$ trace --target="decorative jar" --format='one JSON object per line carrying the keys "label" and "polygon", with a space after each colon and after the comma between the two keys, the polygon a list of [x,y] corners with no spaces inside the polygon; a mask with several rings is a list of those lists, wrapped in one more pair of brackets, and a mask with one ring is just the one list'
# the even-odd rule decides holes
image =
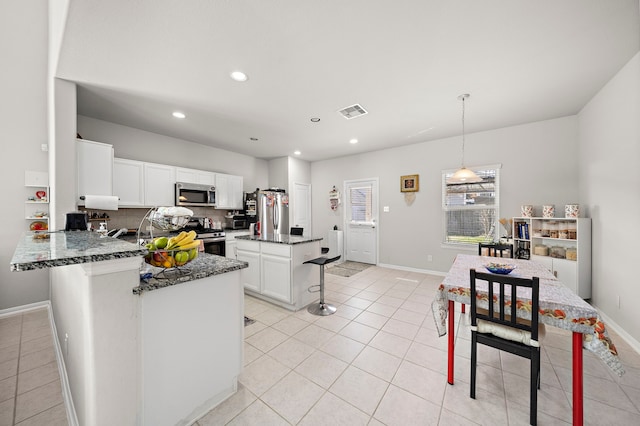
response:
{"label": "decorative jar", "polygon": [[543,205],[543,218],[553,218],[555,215],[555,206],[553,205]]}

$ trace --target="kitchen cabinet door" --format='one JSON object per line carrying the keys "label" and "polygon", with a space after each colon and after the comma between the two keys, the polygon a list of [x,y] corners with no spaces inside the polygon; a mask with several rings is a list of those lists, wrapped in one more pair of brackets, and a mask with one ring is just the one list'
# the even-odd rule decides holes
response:
{"label": "kitchen cabinet door", "polygon": [[548,270],[552,272],[557,279],[565,286],[573,291],[580,296],[578,285],[577,262],[572,260],[561,259],[548,256],[541,256],[533,255],[532,260],[544,265]]}
{"label": "kitchen cabinet door", "polygon": [[176,182],[190,183],[210,185],[215,187],[215,173],[201,170],[194,169],[180,168],[176,168]]}
{"label": "kitchen cabinet door", "polygon": [[238,176],[216,173],[216,208],[221,209],[243,209],[243,176]]}
{"label": "kitchen cabinet door", "polygon": [[84,140],[77,140],[76,142],[77,186],[77,200],[79,205],[84,205],[84,200],[79,199],[80,196],[91,195],[113,195],[113,167],[114,153],[112,145]]}
{"label": "kitchen cabinet door", "polygon": [[577,294],[579,294],[577,282],[577,262],[571,260],[561,259],[553,259],[553,272],[557,279],[563,283],[564,285]]}
{"label": "kitchen cabinet door", "polygon": [[230,179],[230,196],[229,194],[230,201],[230,205],[232,209],[244,209],[243,202],[243,176],[234,176],[232,175]]}
{"label": "kitchen cabinet door", "polygon": [[145,205],[144,194],[144,163],[139,161],[130,160],[115,158],[114,163],[113,190],[114,195],[119,197],[119,207],[140,207]]}
{"label": "kitchen cabinet door", "polygon": [[259,293],[261,292],[261,287],[260,282],[261,278],[260,267],[260,253],[238,249],[237,252],[237,260],[243,261],[249,264],[248,268],[241,269],[241,280],[244,288]]}
{"label": "kitchen cabinet door", "polygon": [[237,243],[234,241],[229,241],[228,238],[225,242],[225,257],[233,259],[237,259]]}
{"label": "kitchen cabinet door", "polygon": [[275,256],[263,253],[261,256],[262,288],[262,294],[266,296],[286,302],[290,304],[292,300],[291,273],[291,259],[288,257]]}
{"label": "kitchen cabinet door", "polygon": [[144,193],[145,205],[150,207],[157,206],[175,206],[175,167],[166,165],[150,163],[145,163],[144,166]]}

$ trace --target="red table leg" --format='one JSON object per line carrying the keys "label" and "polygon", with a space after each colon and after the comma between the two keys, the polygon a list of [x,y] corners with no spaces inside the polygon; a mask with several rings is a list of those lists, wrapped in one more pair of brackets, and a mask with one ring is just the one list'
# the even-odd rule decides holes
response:
{"label": "red table leg", "polygon": [[455,306],[455,302],[450,300],[448,303],[448,383],[452,385],[454,384],[454,326]]}
{"label": "red table leg", "polygon": [[466,312],[466,306],[463,302],[463,304],[461,304],[461,312],[464,313]]}
{"label": "red table leg", "polygon": [[572,373],[573,411],[573,426],[583,426],[583,371],[582,334],[577,332],[573,332],[572,341],[572,347],[573,359],[572,363],[573,369]]}

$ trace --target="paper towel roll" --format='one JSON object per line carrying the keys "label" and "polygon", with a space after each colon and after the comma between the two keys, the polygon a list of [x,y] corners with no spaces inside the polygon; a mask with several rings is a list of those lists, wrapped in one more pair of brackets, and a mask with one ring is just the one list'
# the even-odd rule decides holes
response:
{"label": "paper towel roll", "polygon": [[89,209],[108,210],[118,210],[118,196],[89,195],[85,195],[85,208]]}

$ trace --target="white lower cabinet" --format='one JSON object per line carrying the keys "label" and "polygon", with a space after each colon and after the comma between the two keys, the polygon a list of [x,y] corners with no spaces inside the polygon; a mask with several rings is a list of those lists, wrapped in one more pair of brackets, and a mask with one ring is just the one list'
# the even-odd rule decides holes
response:
{"label": "white lower cabinet", "polygon": [[262,253],[261,258],[261,268],[263,288],[262,289],[262,294],[289,303],[292,301],[291,272],[291,259],[288,257],[276,256]]}
{"label": "white lower cabinet", "polygon": [[[241,270],[241,280],[245,289],[260,293],[261,291],[261,275],[260,270],[261,264],[259,251],[254,251],[243,250],[238,247],[237,254],[237,260],[247,262],[250,267]],[[259,249],[259,245],[256,247]]]}
{"label": "white lower cabinet", "polygon": [[581,294],[578,287],[578,270],[577,272],[578,263],[575,261],[565,259],[553,258],[546,256],[537,256],[533,255],[531,259],[545,266],[548,270],[552,272],[557,279],[564,285],[582,297],[587,298],[587,294]]}
{"label": "white lower cabinet", "polygon": [[239,236],[249,235],[250,234],[248,230],[235,230],[226,232],[225,251],[225,257],[233,259],[237,259],[237,243],[235,238]]}
{"label": "white lower cabinet", "polygon": [[319,281],[319,270],[317,265],[304,264],[303,262],[320,256],[320,241],[315,241],[294,245],[239,239],[236,240],[237,248],[237,260],[249,262],[249,267],[241,271],[242,282],[247,293],[292,310],[299,310],[317,298],[317,294],[308,292],[308,288],[313,285],[317,285]]}

